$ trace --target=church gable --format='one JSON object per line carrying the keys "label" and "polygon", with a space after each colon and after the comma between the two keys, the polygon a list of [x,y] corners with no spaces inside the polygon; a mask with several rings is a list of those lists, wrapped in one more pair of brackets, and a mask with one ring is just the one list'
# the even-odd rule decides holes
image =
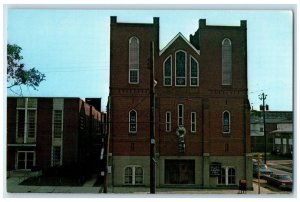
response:
{"label": "church gable", "polygon": [[196,54],[200,55],[200,50],[197,50],[183,35],[179,32],[160,52],[159,55],[161,55],[165,52],[170,49],[184,49],[189,52],[191,51],[196,53]]}

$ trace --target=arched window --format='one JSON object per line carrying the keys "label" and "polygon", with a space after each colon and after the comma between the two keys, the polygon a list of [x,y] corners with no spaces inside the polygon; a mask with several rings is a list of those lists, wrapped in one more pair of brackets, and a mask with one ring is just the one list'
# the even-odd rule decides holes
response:
{"label": "arched window", "polygon": [[130,165],[125,168],[124,175],[124,184],[131,185],[139,185],[143,184],[143,168],[140,166]]}
{"label": "arched window", "polygon": [[199,65],[196,59],[191,56],[190,59],[190,86],[198,86],[199,84]]}
{"label": "arched window", "polygon": [[227,38],[223,40],[222,45],[222,85],[231,85],[232,83],[232,47],[230,39]]}
{"label": "arched window", "polygon": [[125,168],[124,183],[127,184],[132,184],[133,182],[132,177],[133,179],[133,174],[132,169],[133,171],[132,167],[127,167]]}
{"label": "arched window", "polygon": [[235,169],[233,168],[228,168],[228,184],[235,184]]}
{"label": "arched window", "polygon": [[131,110],[129,113],[129,132],[132,133],[136,133],[137,131],[137,112],[135,110]]}
{"label": "arched window", "polygon": [[229,133],[230,131],[230,113],[228,111],[224,111],[223,114],[223,133]]}
{"label": "arched window", "polygon": [[218,176],[218,184],[225,185],[232,185],[236,184],[235,176],[236,174],[235,169],[231,167],[222,167],[221,170],[221,175]]}
{"label": "arched window", "polygon": [[164,86],[172,86],[172,56],[169,56],[164,62]]}
{"label": "arched window", "polygon": [[139,41],[137,37],[131,37],[129,40],[129,83],[131,84],[135,84],[139,83]]}
{"label": "arched window", "polygon": [[186,86],[186,53],[183,51],[177,51],[176,54],[176,86]]}
{"label": "arched window", "polygon": [[226,183],[226,168],[224,167],[222,168],[221,169],[221,175],[218,176],[218,184],[222,184],[225,185]]}

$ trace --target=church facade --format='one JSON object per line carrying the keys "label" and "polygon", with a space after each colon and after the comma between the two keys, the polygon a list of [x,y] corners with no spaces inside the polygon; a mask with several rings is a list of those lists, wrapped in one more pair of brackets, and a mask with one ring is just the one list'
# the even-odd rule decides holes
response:
{"label": "church facade", "polygon": [[[153,23],[123,23],[117,22],[117,17],[111,16],[110,34],[110,74],[109,117],[110,157],[109,161],[110,171],[109,181],[112,186],[150,186],[150,67],[153,63],[154,71],[153,70],[155,103],[154,107],[156,180],[156,187],[179,187],[212,188],[237,187],[240,179],[246,179],[248,188],[252,189],[252,157],[250,149],[250,107],[248,99],[247,74],[247,24],[245,20],[240,20],[240,26],[223,26],[207,25],[205,19],[200,19],[198,28],[187,40],[180,32],[164,47],[159,47],[159,18],[153,18]],[[150,44],[153,44],[151,52]]]}

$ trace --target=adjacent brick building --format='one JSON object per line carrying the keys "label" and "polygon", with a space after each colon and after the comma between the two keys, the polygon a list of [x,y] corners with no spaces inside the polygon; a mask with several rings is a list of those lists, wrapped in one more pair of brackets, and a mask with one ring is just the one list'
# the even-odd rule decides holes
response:
{"label": "adjacent brick building", "polygon": [[41,170],[46,171],[52,167],[75,165],[83,167],[91,172],[95,172],[100,173],[101,161],[100,162],[101,148],[103,145],[103,140],[105,133],[105,126],[106,114],[95,109],[95,107],[99,110],[99,106],[91,106],[79,98],[25,97],[7,97],[7,171],[18,170],[29,170],[34,167]]}
{"label": "adjacent brick building", "polygon": [[[160,49],[159,44],[159,18],[154,18],[152,23],[117,23],[117,17],[111,17],[110,44],[110,92],[109,103],[111,170],[110,182],[114,186],[150,186],[150,97],[150,70],[149,59],[153,56],[155,91],[155,110],[156,175],[157,186],[185,186],[203,188],[228,187],[236,187],[240,179],[246,179],[248,188],[252,189],[252,159],[250,148],[250,109],[248,99],[247,76],[247,30],[246,21],[241,21],[240,26],[215,26],[207,25],[204,19],[199,20],[199,27],[194,34],[190,35],[189,41],[179,32],[164,48]],[[150,50],[150,43],[154,43],[153,54]]]}

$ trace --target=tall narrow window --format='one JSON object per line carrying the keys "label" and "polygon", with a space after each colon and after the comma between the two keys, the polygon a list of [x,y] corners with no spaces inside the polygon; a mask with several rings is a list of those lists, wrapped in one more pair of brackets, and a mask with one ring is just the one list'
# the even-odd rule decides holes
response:
{"label": "tall narrow window", "polygon": [[133,182],[132,177],[133,179],[133,171],[132,167],[126,167],[125,170],[124,183],[127,184],[132,184]]}
{"label": "tall narrow window", "polygon": [[129,132],[132,133],[136,133],[137,131],[137,112],[135,110],[131,110],[129,113]]}
{"label": "tall narrow window", "polygon": [[63,127],[63,115],[62,110],[53,110],[53,136],[56,138],[60,138],[62,137]]}
{"label": "tall narrow window", "polygon": [[131,37],[129,41],[129,83],[132,84],[138,84],[139,82],[139,41],[137,37]]}
{"label": "tall narrow window", "polygon": [[221,174],[222,175],[218,176],[218,184],[224,184],[222,185],[226,184],[226,168],[221,168]]}
{"label": "tall narrow window", "polygon": [[170,132],[171,130],[171,112],[167,111],[169,112],[166,112],[166,132]]}
{"label": "tall narrow window", "polygon": [[57,166],[61,165],[62,157],[61,158],[62,153],[61,150],[61,146],[53,146],[52,149],[52,166]]}
{"label": "tall narrow window", "polygon": [[232,83],[232,48],[231,41],[227,38],[223,40],[222,45],[222,85],[231,85]]}
{"label": "tall narrow window", "polygon": [[27,113],[28,113],[27,118],[27,125],[28,137],[31,138],[35,138],[36,128],[36,110],[28,110]]}
{"label": "tall narrow window", "polygon": [[177,52],[176,53],[176,86],[185,86],[186,84],[186,53],[183,51],[179,51]]}
{"label": "tall narrow window", "polygon": [[35,98],[21,98],[17,99],[17,118],[16,125],[17,131],[16,131],[18,142],[22,141],[25,143],[31,142],[35,141],[36,133],[36,129],[37,103],[37,99]]}
{"label": "tall narrow window", "polygon": [[228,184],[235,184],[235,169],[233,168],[228,168]]}
{"label": "tall narrow window", "polygon": [[170,56],[165,60],[164,65],[164,86],[172,86],[172,56]]}
{"label": "tall narrow window", "polygon": [[196,132],[196,112],[191,112],[191,132]]}
{"label": "tall narrow window", "polygon": [[178,107],[178,126],[183,126],[184,124],[184,105],[183,104],[179,104]]}
{"label": "tall narrow window", "polygon": [[135,184],[143,184],[143,171],[142,167],[135,167]]}
{"label": "tall narrow window", "polygon": [[199,84],[199,65],[195,58],[191,57],[190,58],[190,86],[198,86]]}
{"label": "tall narrow window", "polygon": [[224,111],[226,112],[223,112],[223,133],[229,133],[230,131],[230,113],[228,111]]}
{"label": "tall narrow window", "polygon": [[24,109],[21,109],[17,110],[17,137],[20,138],[24,138],[25,126],[25,111]]}

